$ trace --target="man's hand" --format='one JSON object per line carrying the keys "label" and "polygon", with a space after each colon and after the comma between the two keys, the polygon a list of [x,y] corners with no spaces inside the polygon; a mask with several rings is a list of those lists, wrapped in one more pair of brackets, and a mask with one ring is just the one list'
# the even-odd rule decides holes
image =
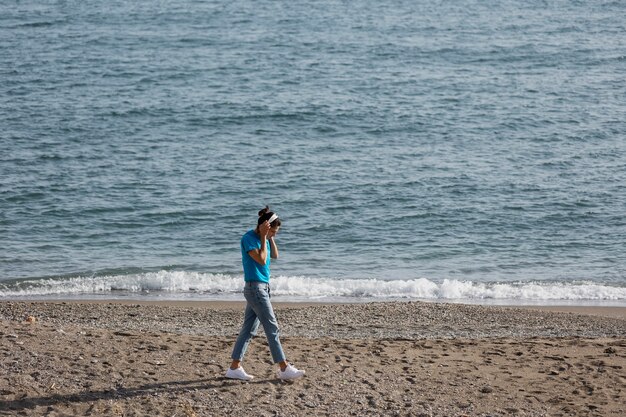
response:
{"label": "man's hand", "polygon": [[270,229],[270,223],[267,221],[266,221],[260,225],[259,226],[259,233],[261,238],[266,239]]}

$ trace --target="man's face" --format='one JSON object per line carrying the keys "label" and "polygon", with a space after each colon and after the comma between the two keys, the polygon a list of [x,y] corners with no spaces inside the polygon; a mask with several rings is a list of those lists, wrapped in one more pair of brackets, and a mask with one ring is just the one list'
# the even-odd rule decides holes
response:
{"label": "man's face", "polygon": [[268,237],[272,237],[276,236],[276,235],[279,231],[280,230],[280,226],[278,226],[274,228],[270,228],[269,232],[268,233]]}

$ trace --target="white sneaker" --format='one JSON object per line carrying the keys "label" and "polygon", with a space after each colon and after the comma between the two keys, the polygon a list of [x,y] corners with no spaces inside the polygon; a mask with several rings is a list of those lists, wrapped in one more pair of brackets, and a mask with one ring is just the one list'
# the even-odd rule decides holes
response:
{"label": "white sneaker", "polygon": [[225,375],[226,378],[248,381],[253,380],[254,376],[247,374],[244,369],[241,366],[233,370],[233,369],[229,368],[227,371]]}
{"label": "white sneaker", "polygon": [[277,375],[278,373],[278,378],[282,380],[292,380],[297,379],[305,375],[305,371],[303,370],[299,370],[289,363],[284,371],[278,370]]}

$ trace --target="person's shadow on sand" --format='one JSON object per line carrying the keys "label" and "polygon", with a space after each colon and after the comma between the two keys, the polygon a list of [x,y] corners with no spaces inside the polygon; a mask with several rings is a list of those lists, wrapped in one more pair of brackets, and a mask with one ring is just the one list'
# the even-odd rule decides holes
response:
{"label": "person's shadow on sand", "polygon": [[134,388],[129,388],[119,387],[115,389],[96,391],[90,391],[72,394],[54,394],[49,396],[33,397],[26,396],[20,399],[5,401],[0,400],[0,410],[17,411],[39,407],[50,407],[58,404],[77,403],[86,403],[101,400],[111,400],[132,398],[159,393],[178,393],[193,390],[204,390],[216,388],[221,388],[239,385],[243,383],[250,384],[282,384],[283,382],[277,379],[262,379],[243,382],[225,378],[226,377],[218,377],[205,379],[186,381],[179,381],[159,383],[144,385]]}

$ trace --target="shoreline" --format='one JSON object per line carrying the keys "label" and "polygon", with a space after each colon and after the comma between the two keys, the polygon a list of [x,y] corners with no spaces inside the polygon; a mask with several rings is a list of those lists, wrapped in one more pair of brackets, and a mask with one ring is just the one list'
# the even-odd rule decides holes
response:
{"label": "shoreline", "polygon": [[[374,304],[399,303],[416,303],[473,306],[532,310],[537,311],[567,313],[626,319],[626,307],[614,306],[582,306],[565,304],[535,305],[537,304],[527,305],[507,304],[497,305],[438,301],[434,302],[428,301],[396,300],[394,301],[375,301],[339,302],[323,301],[318,302],[312,301],[273,301],[272,305],[276,308],[303,308],[319,306]],[[104,305],[108,304],[157,306],[172,307],[183,307],[206,308],[221,310],[244,310],[246,302],[235,300],[151,300],[129,299],[69,299],[37,300],[0,300],[0,303],[12,302],[19,303],[54,303],[89,304]]]}
{"label": "shoreline", "polygon": [[278,303],[274,305],[281,330],[281,340],[289,361],[308,372],[303,379],[289,383],[277,379],[262,329],[252,341],[243,363],[247,372],[257,377],[251,383],[224,379],[243,316],[243,302],[58,301],[0,301],[0,416],[37,415],[128,415],[158,417],[175,415],[193,417],[214,415],[341,416],[351,415],[412,416],[617,416],[626,414],[626,319],[599,315],[511,307],[412,302],[390,302],[350,304]]}
{"label": "shoreline", "polygon": [[[452,338],[519,337],[599,337],[626,336],[626,308],[594,308],[518,306],[488,306],[452,303],[407,302],[339,303],[295,303],[277,302],[273,304],[283,334],[291,336],[349,338]],[[148,331],[157,329],[168,332],[220,336],[238,334],[245,306],[244,301],[198,301],[72,300],[56,301],[0,301],[0,319],[20,321],[30,317],[37,320],[64,325],[70,324],[96,328],[137,330]]]}

